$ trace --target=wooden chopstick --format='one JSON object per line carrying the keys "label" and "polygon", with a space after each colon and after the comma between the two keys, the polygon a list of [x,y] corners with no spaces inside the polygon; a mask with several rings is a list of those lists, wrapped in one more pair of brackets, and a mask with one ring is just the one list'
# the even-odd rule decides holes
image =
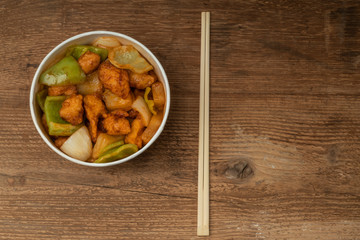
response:
{"label": "wooden chopstick", "polygon": [[200,75],[200,105],[199,128],[199,148],[198,171],[198,215],[197,236],[209,236],[209,74],[210,40],[210,12],[202,12],[201,39],[201,52]]}

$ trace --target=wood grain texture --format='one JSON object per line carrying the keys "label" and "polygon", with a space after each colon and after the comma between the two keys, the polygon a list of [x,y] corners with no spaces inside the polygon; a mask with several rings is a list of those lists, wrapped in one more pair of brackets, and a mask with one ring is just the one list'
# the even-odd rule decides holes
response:
{"label": "wood grain texture", "polygon": [[[0,4],[0,53],[1,57],[0,74],[0,239],[196,239],[197,173],[200,49],[200,11],[211,12],[210,192],[210,239],[358,239],[360,233],[360,3],[356,1],[133,1],[18,1],[2,0]],[[171,110],[165,130],[153,146],[137,159],[114,167],[95,169],[76,165],[63,159],[52,152],[40,138],[31,120],[28,101],[32,78],[40,62],[50,50],[62,41],[74,35],[91,30],[109,30],[124,33],[142,42],[156,55],[166,70],[171,86]]]}

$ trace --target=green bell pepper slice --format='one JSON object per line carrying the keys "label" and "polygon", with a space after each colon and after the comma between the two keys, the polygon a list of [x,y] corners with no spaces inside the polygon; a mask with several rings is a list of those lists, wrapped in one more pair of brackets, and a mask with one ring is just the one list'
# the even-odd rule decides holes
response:
{"label": "green bell pepper slice", "polygon": [[86,75],[82,70],[80,66],[74,57],[70,56],[66,56],[54,65],[41,74],[39,81],[42,84],[50,86],[57,86],[74,84],[78,84],[82,83],[86,81]]}
{"label": "green bell pepper slice", "polygon": [[95,163],[104,163],[109,162],[127,157],[138,151],[138,147],[134,144],[125,144],[117,148],[113,148],[104,153],[104,154],[97,159],[96,158]]}
{"label": "green bell pepper slice", "polygon": [[47,89],[44,89],[40,91],[36,94],[36,99],[38,104],[43,112],[44,112],[44,108],[45,100],[47,96],[48,92]]}
{"label": "green bell pepper slice", "polygon": [[151,88],[149,87],[147,87],[144,94],[144,99],[146,103],[147,104],[150,111],[153,115],[157,115],[157,112],[154,105],[155,105],[153,100],[149,100],[148,98],[149,92],[150,94]]}
{"label": "green bell pepper slice", "polygon": [[109,150],[111,150],[118,147],[122,145],[124,145],[124,141],[122,140],[115,142],[110,144],[103,148],[99,155],[99,157],[101,157],[109,152]]}
{"label": "green bell pepper slice", "polygon": [[73,134],[76,130],[80,128],[83,124],[76,125],[76,126],[72,125],[66,121],[61,118],[59,113],[62,106],[62,102],[68,97],[64,96],[47,96],[45,100],[44,107],[44,111],[46,119],[47,124],[49,129],[49,135],[54,136],[69,136]]}
{"label": "green bell pepper slice", "polygon": [[76,46],[72,46],[67,49],[67,56],[72,56],[76,59],[78,60],[83,54],[89,50],[90,51],[99,55],[100,55],[101,59],[101,61],[103,61],[107,58],[108,54],[108,50],[103,48],[96,47],[87,45],[74,45]]}

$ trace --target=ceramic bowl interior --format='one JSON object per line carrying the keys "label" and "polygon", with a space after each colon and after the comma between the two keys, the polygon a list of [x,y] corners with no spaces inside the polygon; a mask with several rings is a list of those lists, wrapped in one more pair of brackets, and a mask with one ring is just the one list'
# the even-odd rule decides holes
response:
{"label": "ceramic bowl interior", "polygon": [[[127,161],[136,157],[144,152],[158,137],[161,133],[165,125],[169,113],[170,103],[170,92],[169,85],[165,71],[160,63],[150,50],[145,47],[144,45],[132,38],[123,34],[106,31],[94,31],[77,35],[66,40],[57,46],[43,59],[34,76],[30,93],[30,105],[31,115],[36,128],[42,138],[52,150],[64,158],[78,164],[95,167],[102,167],[116,165]],[[36,101],[36,94],[39,90],[40,85],[39,85],[38,80],[42,72],[59,60],[64,56],[67,48],[72,45],[83,44],[81,45],[91,44],[96,39],[102,36],[110,36],[118,38],[123,45],[133,45],[148,61],[153,67],[159,81],[161,81],[165,89],[166,99],[166,103],[164,109],[164,115],[162,123],[153,138],[141,149],[132,155],[122,159],[107,163],[96,163],[84,162],[73,158],[67,155],[57,148],[45,130],[41,122],[42,112]]]}

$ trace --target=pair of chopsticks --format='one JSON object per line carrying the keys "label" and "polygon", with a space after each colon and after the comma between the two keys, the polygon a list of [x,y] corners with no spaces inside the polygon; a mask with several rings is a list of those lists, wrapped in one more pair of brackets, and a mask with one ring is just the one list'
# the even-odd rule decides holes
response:
{"label": "pair of chopsticks", "polygon": [[199,147],[198,170],[198,215],[197,236],[209,236],[209,76],[210,42],[210,12],[202,12],[201,31],[201,52],[200,75],[200,106],[199,129]]}

